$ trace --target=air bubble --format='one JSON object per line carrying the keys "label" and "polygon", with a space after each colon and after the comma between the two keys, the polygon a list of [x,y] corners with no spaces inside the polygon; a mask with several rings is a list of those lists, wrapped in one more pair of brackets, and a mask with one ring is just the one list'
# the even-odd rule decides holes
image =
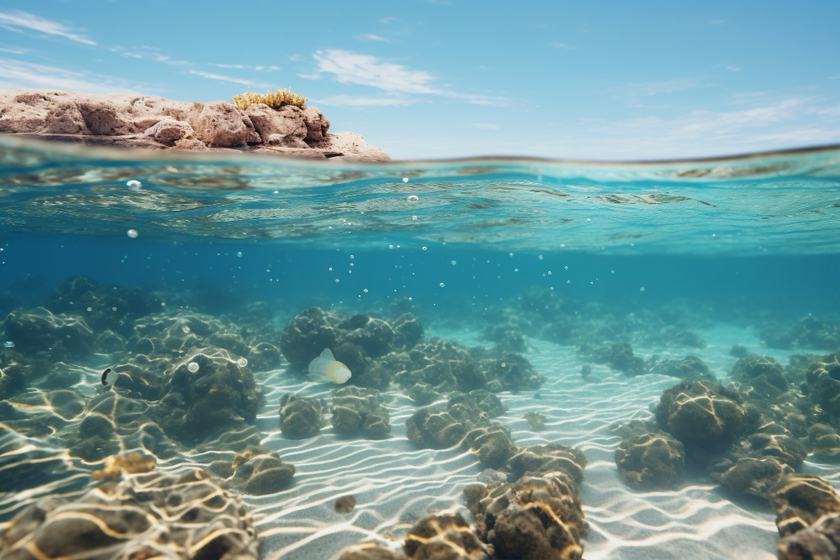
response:
{"label": "air bubble", "polygon": [[112,311],[115,311],[113,312],[117,311],[117,307],[112,307]]}
{"label": "air bubble", "polygon": [[411,195],[406,199],[411,203],[415,203],[419,201],[419,197],[416,195]]}
{"label": "air bubble", "polygon": [[238,257],[242,257],[243,255],[241,251],[239,252],[237,252],[236,256]]}
{"label": "air bubble", "polygon": [[182,331],[186,334],[190,333],[190,327],[186,325],[185,325],[183,326],[182,327]]}
{"label": "air bubble", "polygon": [[131,190],[137,191],[138,190],[142,187],[142,183],[140,181],[136,180],[129,180],[126,184],[127,187]]}
{"label": "air bubble", "polygon": [[368,289],[366,288],[364,289],[363,290],[364,293],[368,293]]}
{"label": "air bubble", "polygon": [[337,283],[341,282],[340,281],[340,279],[336,278],[335,281]]}
{"label": "air bubble", "polygon": [[456,264],[457,266],[457,261],[453,260],[451,261],[451,265],[455,266]]}
{"label": "air bubble", "polygon": [[645,287],[640,287],[640,291],[643,292],[645,291]]}
{"label": "air bubble", "polygon": [[199,370],[199,366],[200,365],[195,362],[190,362],[187,367],[188,370],[193,373],[197,372]]}
{"label": "air bubble", "polygon": [[538,258],[539,260],[543,260],[544,256],[543,258],[543,255],[539,255]]}
{"label": "air bubble", "polygon": [[422,248],[423,251],[426,251],[427,249],[426,245],[425,247],[424,245]]}
{"label": "air bubble", "polygon": [[407,183],[409,179],[407,177],[403,177],[402,180],[405,183]]}
{"label": "air bubble", "polygon": [[137,230],[133,229],[129,229],[127,232],[127,236],[130,238],[134,238],[138,237],[138,233]]}
{"label": "air bubble", "polygon": [[85,309],[89,312],[92,312],[92,307],[87,307],[87,309]]}
{"label": "air bubble", "polygon": [[419,218],[415,215],[413,215],[412,218],[413,221],[415,221]]}
{"label": "air bubble", "polygon": [[247,366],[248,365],[248,361],[246,358],[242,357],[237,362],[237,364],[238,366],[243,368]]}
{"label": "air bubble", "polygon": [[394,247],[393,245],[389,245],[389,249],[393,249]]}
{"label": "air bubble", "polygon": [[445,283],[442,282],[438,285],[442,288],[445,287]]}

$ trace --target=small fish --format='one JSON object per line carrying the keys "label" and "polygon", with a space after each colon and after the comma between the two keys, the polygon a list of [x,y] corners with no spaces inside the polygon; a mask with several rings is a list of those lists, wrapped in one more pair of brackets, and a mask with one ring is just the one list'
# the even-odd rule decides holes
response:
{"label": "small fish", "polygon": [[113,383],[116,376],[116,374],[112,372],[112,368],[106,368],[101,375],[101,379],[102,385],[108,386]]}
{"label": "small fish", "polygon": [[331,382],[335,384],[342,384],[349,380],[352,374],[347,366],[340,362],[336,361],[330,349],[325,348],[320,356],[312,360],[308,367],[308,377],[314,380],[324,382]]}
{"label": "small fish", "polygon": [[346,514],[352,512],[356,504],[356,500],[354,496],[349,495],[338,498],[334,504],[334,509],[337,513],[342,514]]}

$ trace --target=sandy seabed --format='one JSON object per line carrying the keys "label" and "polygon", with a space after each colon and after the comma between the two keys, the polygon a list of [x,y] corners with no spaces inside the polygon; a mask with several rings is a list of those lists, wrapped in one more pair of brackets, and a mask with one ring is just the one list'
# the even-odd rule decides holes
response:
{"label": "sandy seabed", "polygon": [[[620,481],[613,456],[620,439],[611,433],[611,426],[632,419],[648,420],[663,390],[677,382],[674,378],[654,374],[631,377],[593,365],[594,384],[582,381],[580,371],[583,362],[576,357],[574,347],[564,347],[531,338],[526,356],[547,381],[539,391],[499,394],[509,411],[496,420],[512,428],[512,440],[519,446],[560,442],[584,450],[588,460],[580,495],[590,530],[584,541],[585,556],[590,559],[712,558],[773,559],[778,538],[774,513],[765,502],[729,496],[703,473],[690,474],[673,491],[637,492]],[[280,435],[277,402],[283,393],[293,391],[311,397],[329,399],[331,387],[291,379],[280,371],[258,376],[270,402],[259,416],[258,427],[267,435],[262,442],[297,467],[295,487],[271,496],[244,497],[254,510],[265,559],[335,558],[344,546],[371,539],[396,548],[411,525],[427,514],[442,511],[459,511],[471,519],[461,497],[462,488],[474,482],[482,469],[475,454],[460,447],[444,450],[418,450],[406,437],[405,420],[418,409],[414,402],[395,388],[383,395],[391,417],[392,437],[381,440],[347,439],[338,437],[329,425],[316,437],[304,440],[289,440]],[[686,353],[697,354],[725,383],[726,373],[737,360],[727,354],[735,342],[787,363],[788,352],[761,350],[756,336],[740,328],[722,326],[699,333],[709,344],[703,351],[656,352],[662,357],[682,358]],[[801,471],[818,474],[840,489],[840,475],[835,465],[806,461]],[[484,344],[472,331],[439,331],[426,334],[459,341],[468,346]],[[358,502],[354,512],[344,516],[333,512],[333,500],[350,493]],[[546,416],[546,429],[535,433],[522,415],[532,410]],[[651,353],[640,347],[638,353],[647,358]]]}
{"label": "sandy seabed", "polygon": [[[610,431],[619,422],[648,419],[663,390],[678,382],[676,378],[653,374],[630,377],[593,364],[591,383],[582,380],[575,346],[562,346],[530,338],[526,359],[547,379],[539,391],[498,394],[509,411],[495,419],[511,428],[513,442],[519,446],[560,443],[584,450],[588,461],[580,491],[589,531],[583,542],[586,559],[684,559],[774,559],[778,537],[773,510],[763,500],[732,496],[702,472],[688,472],[676,489],[644,493],[631,489],[620,480],[613,456],[621,439]],[[418,408],[396,385],[382,395],[393,428],[390,437],[378,440],[339,437],[328,422],[316,437],[300,440],[284,438],[279,427],[279,399],[287,391],[330,401],[333,386],[306,381],[281,369],[255,375],[267,398],[256,424],[264,436],[262,443],[297,468],[292,488],[265,496],[241,495],[254,514],[263,559],[337,558],[343,547],[371,539],[396,550],[410,527],[429,513],[458,511],[472,520],[461,496],[464,487],[475,482],[482,469],[475,453],[460,446],[444,450],[417,449],[407,438],[405,422]],[[709,344],[704,350],[653,351],[640,346],[635,353],[643,357],[681,358],[690,353],[699,356],[724,384],[735,359],[728,354],[734,343],[787,364],[790,352],[761,348],[755,335],[740,327],[720,325],[697,333]],[[71,493],[87,486],[88,472],[65,473],[26,492],[0,495],[0,513],[54,494]],[[221,459],[233,460],[234,451],[195,452],[157,465],[160,471],[177,473]],[[476,332],[427,329],[426,337],[438,336],[470,346],[487,345]],[[799,471],[820,475],[840,490],[840,474],[836,465],[807,460]],[[358,504],[350,514],[340,515],[333,510],[336,497],[354,495]],[[536,433],[522,416],[531,411],[545,415],[545,429]],[[81,390],[91,392],[101,372],[88,369]],[[43,444],[32,439],[20,452],[35,453]]]}

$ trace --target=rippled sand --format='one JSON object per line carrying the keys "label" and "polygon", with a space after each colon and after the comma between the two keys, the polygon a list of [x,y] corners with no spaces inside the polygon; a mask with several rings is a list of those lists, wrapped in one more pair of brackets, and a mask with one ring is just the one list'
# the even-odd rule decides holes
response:
{"label": "rippled sand", "polygon": [[[616,422],[652,418],[651,405],[657,402],[662,391],[677,381],[659,374],[630,377],[593,365],[592,383],[583,382],[575,349],[529,339],[530,349],[526,356],[547,381],[537,393],[500,394],[509,411],[497,420],[512,428],[512,440],[519,446],[555,442],[582,448],[589,461],[580,493],[590,530],[584,541],[586,558],[775,558],[776,532],[774,511],[759,500],[731,498],[703,473],[689,473],[677,490],[639,493],[622,484],[612,457],[620,439],[609,430]],[[278,402],[282,394],[292,391],[329,401],[333,387],[305,381],[279,370],[256,376],[266,392],[267,403],[256,421],[264,437],[263,443],[297,468],[294,487],[274,495],[242,497],[253,509],[261,542],[261,556],[268,559],[335,558],[344,547],[363,540],[375,540],[395,548],[412,524],[428,513],[456,510],[471,518],[461,500],[461,489],[475,481],[482,469],[475,454],[460,447],[440,451],[416,449],[406,438],[405,420],[417,410],[415,403],[395,388],[385,394],[385,404],[391,414],[392,436],[381,441],[338,437],[329,424],[315,437],[299,441],[284,438],[279,429]],[[36,482],[44,486],[0,496],[0,514],[16,511],[24,504],[55,494],[78,494],[87,483],[88,475],[74,468],[72,460],[34,439],[7,459],[3,469],[14,468],[14,456],[32,458],[35,446],[44,450],[34,454],[57,465],[55,479]],[[787,352],[762,350],[755,336],[729,326],[699,333],[710,345],[703,351],[656,352],[662,357],[682,357],[689,352],[700,356],[723,381],[734,360],[727,352],[735,342],[787,362]],[[161,463],[159,470],[178,472],[222,458],[232,459],[235,453],[219,450]],[[807,461],[801,471],[819,474],[840,489],[837,466]],[[469,345],[487,344],[468,331],[427,332]],[[333,511],[334,499],[349,494],[356,496],[356,509],[344,516]],[[540,412],[546,419],[544,431],[534,432],[523,416],[528,411]],[[90,393],[99,372],[87,371]],[[0,440],[0,446],[22,438],[16,435]],[[648,358],[652,352],[638,347],[637,354]],[[20,463],[17,473],[27,467]]]}

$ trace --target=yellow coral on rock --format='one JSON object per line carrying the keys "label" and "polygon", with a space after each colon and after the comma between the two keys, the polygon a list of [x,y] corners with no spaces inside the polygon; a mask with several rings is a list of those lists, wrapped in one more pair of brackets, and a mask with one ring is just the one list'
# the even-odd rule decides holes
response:
{"label": "yellow coral on rock", "polygon": [[308,99],[299,94],[292,93],[290,89],[273,91],[273,93],[269,91],[264,95],[248,91],[232,98],[235,104],[239,109],[244,110],[250,106],[256,104],[263,103],[278,111],[282,106],[291,105],[301,107],[305,104]]}
{"label": "yellow coral on rock", "polygon": [[150,472],[155,468],[156,461],[154,457],[148,456],[138,452],[133,452],[126,455],[115,455],[107,458],[105,468],[102,470],[94,471],[91,476],[93,480],[119,479],[123,473],[130,474]]}

